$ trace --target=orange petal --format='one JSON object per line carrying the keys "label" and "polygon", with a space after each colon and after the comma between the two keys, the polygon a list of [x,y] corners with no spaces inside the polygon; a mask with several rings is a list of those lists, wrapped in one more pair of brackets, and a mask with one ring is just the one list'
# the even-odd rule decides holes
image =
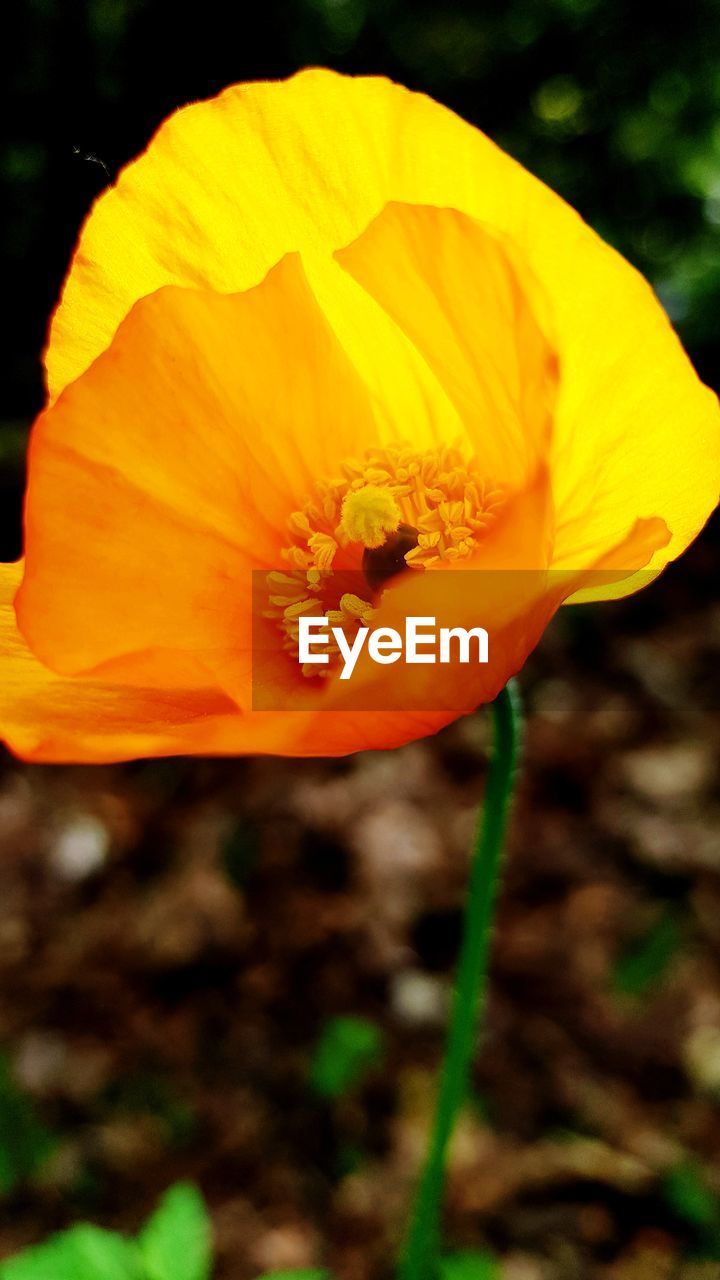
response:
{"label": "orange petal", "polygon": [[236,709],[226,695],[202,688],[171,693],[142,688],[129,690],[100,680],[72,680],[56,677],[35,658],[17,629],[12,601],[22,575],[22,563],[0,565],[0,735],[14,752],[29,760],[91,762],[209,750],[220,725],[226,720],[239,721]]}
{"label": "orange petal", "polygon": [[[632,547],[623,547],[586,575],[549,574],[543,584],[543,575],[513,571],[520,528],[531,537],[529,521],[508,519],[505,532],[498,531],[493,570],[482,567],[464,572],[462,594],[454,581],[461,571],[409,577],[406,592],[387,593],[389,607],[380,620],[384,625],[398,625],[407,612],[421,613],[431,608],[439,615],[449,607],[451,624],[491,624],[491,643],[499,661],[487,668],[457,668],[442,691],[435,684],[437,668],[421,668],[404,687],[391,668],[358,669],[351,689],[336,683],[312,710],[257,711],[244,714],[220,691],[199,687],[174,691],[123,686],[97,677],[61,678],[42,666],[27,647],[16,626],[12,599],[22,574],[22,565],[0,565],[0,735],[15,753],[28,760],[51,762],[98,762],[179,754],[236,754],[338,755],[363,749],[397,746],[435,731],[461,713],[494,696],[509,675],[521,667],[552,613],[572,589],[592,590],[597,579],[610,591],[620,565],[640,567],[665,535],[658,526],[636,528]],[[540,487],[523,505],[526,518],[533,504],[540,522],[543,499]],[[443,601],[442,582],[452,583],[449,597]],[[408,711],[408,697],[413,697],[419,710]]]}
{"label": "orange petal", "polygon": [[49,763],[96,763],[173,755],[237,755],[241,754],[340,755],[367,747],[395,746],[435,731],[452,716],[445,714],[304,714],[300,712],[241,714],[229,698],[217,690],[202,687],[172,691],[121,685],[98,678],[60,678],[43,666],[29,650],[16,625],[12,599],[22,576],[23,564],[0,564],[0,737],[15,754],[28,761]]}
{"label": "orange petal", "polygon": [[288,257],[254,291],[232,297],[170,288],[140,302],[122,326],[112,346],[37,422],[31,442],[26,510],[27,564],[17,606],[21,628],[38,656],[59,672],[73,674],[115,661],[112,678],[178,688],[201,681],[249,644],[249,579],[253,566],[278,567],[289,515],[302,503],[317,478],[335,475],[340,461],[375,440],[368,397],[309,292],[297,257]]}

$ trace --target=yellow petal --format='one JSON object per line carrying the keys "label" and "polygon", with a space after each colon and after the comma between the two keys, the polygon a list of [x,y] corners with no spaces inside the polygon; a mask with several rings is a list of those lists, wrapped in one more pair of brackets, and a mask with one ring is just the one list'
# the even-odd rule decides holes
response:
{"label": "yellow petal", "polygon": [[545,304],[523,261],[475,220],[453,210],[390,203],[359,238],[335,255],[338,262],[367,290],[413,342],[453,404],[489,481],[516,489],[531,482],[538,465],[548,457],[558,381],[558,358],[536,315],[535,304],[549,325]]}
{"label": "yellow petal", "polygon": [[53,396],[103,350],[135,299],[168,283],[232,291],[253,286],[286,251],[300,250],[317,295],[359,369],[374,389],[377,415],[389,404],[389,418],[418,413],[418,430],[451,431],[452,410],[417,365],[395,361],[404,337],[389,326],[385,347],[369,339],[362,304],[329,255],[358,236],[389,201],[452,207],[479,220],[522,255],[551,308],[562,373],[562,391],[555,422],[551,466],[558,519],[558,566],[571,568],[591,564],[626,537],[637,519],[664,519],[671,532],[669,544],[653,553],[653,572],[683,551],[715,505],[720,485],[720,451],[717,401],[696,378],[651,289],[624,260],[600,240],[564,202],[476,130],[434,102],[381,79],[348,79],[327,71],[310,69],[287,82],[236,85],[212,101],[186,107],[164,123],[145,155],[124,171],[115,187],[99,199],[86,225],[52,330],[46,365]]}

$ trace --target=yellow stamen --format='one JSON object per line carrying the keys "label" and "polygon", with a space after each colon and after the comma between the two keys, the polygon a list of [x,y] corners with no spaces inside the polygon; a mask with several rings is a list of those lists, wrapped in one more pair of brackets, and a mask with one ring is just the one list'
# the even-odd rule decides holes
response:
{"label": "yellow stamen", "polygon": [[[319,478],[301,509],[289,515],[289,544],[282,552],[288,571],[268,574],[268,608],[263,615],[277,621],[288,653],[297,655],[300,616],[307,614],[323,615],[330,626],[341,627],[351,643],[359,627],[371,623],[378,599],[404,565],[419,573],[446,563],[459,563],[471,556],[493,522],[504,500],[476,457],[467,457],[460,446],[444,446],[422,454],[403,444],[370,449],[363,457],[344,460],[333,479]],[[327,646],[328,665],[306,664],[302,674],[312,679],[331,674],[339,647],[332,640]],[[348,573],[360,587],[360,596],[349,590]]]}

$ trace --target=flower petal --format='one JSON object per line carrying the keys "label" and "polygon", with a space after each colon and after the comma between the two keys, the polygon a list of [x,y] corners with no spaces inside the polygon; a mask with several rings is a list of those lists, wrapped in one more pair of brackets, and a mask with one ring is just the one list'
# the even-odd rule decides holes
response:
{"label": "flower petal", "polygon": [[139,688],[129,690],[101,680],[82,681],[59,678],[42,665],[29,650],[17,627],[12,602],[22,575],[23,564],[0,564],[0,735],[17,754],[31,760],[91,762],[209,750],[220,725],[228,719],[239,721],[235,706],[223,693],[202,688],[172,692]]}
{"label": "flower petal", "polygon": [[453,716],[447,713],[336,713],[304,714],[300,711],[242,714],[227,696],[217,690],[202,687],[172,691],[122,685],[96,677],[60,678],[43,666],[29,649],[17,626],[12,602],[23,572],[23,563],[0,564],[0,739],[23,760],[47,763],[97,763],[176,755],[239,755],[244,753],[307,756],[341,755],[366,748],[397,746],[436,731]]}
{"label": "flower petal", "polygon": [[[558,521],[558,565],[565,568],[588,565],[623,540],[638,519],[659,517],[670,527],[671,541],[653,556],[653,572],[683,551],[715,505],[720,485],[720,419],[715,398],[698,381],[648,284],[559,198],[473,128],[434,102],[381,79],[349,79],[324,70],[309,70],[286,82],[234,86],[214,100],[182,109],[162,126],[145,155],[124,171],[115,187],[100,198],[86,225],[54,323],[46,362],[52,395],[80,373],[106,345],[135,299],[169,282],[230,291],[253,286],[286,251],[300,250],[319,300],[350,351],[350,297],[328,255],[357,237],[389,201],[452,207],[479,220],[518,249],[550,302],[562,370],[562,393],[555,425],[552,464]],[[359,365],[370,357],[361,340],[353,356]]]}
{"label": "flower petal", "polygon": [[[548,457],[558,378],[558,359],[536,316],[532,302],[543,303],[526,265],[482,225],[455,210],[390,203],[357,240],[335,254],[336,260],[372,295],[411,339],[454,404],[474,450],[487,470],[488,478],[515,490],[531,482],[538,465]],[[523,275],[535,298],[523,287]]]}
{"label": "flower petal", "polygon": [[16,603],[21,627],[37,655],[60,673],[73,674],[122,658],[114,677],[172,687],[192,685],[249,643],[250,574],[253,567],[279,567],[288,518],[309,494],[316,479],[335,475],[341,461],[376,440],[369,399],[308,289],[297,256],[289,256],[257,288],[237,296],[168,288],[137,304],[106,353],[48,409],[35,426],[31,442],[26,517],[27,553],[25,578]]}
{"label": "flower petal", "polygon": [[[660,525],[663,531],[650,556],[655,569],[636,579],[622,579],[613,595],[641,586],[663,566],[659,559],[669,542],[666,520],[653,513],[652,502],[661,507],[663,494],[644,487],[656,457],[642,456],[649,440],[635,432],[638,386],[625,388],[631,421],[617,421],[614,448],[609,423],[599,421],[596,405],[586,404],[582,411],[583,428],[568,441],[564,438],[562,406],[567,396],[567,358],[562,348],[561,412],[551,432],[557,376],[554,355],[534,314],[537,307],[546,328],[552,323],[537,280],[506,242],[493,240],[481,225],[454,211],[390,203],[359,238],[335,254],[336,259],[392,315],[433,367],[469,429],[478,453],[504,479],[503,458],[549,458],[556,514],[554,566],[558,571],[590,568],[610,552],[619,568],[624,548],[629,556],[625,568],[635,564],[633,529]],[[702,387],[688,365],[686,378],[676,388],[700,414],[699,425],[707,428],[709,444],[707,458],[712,474],[717,477],[720,452],[720,417],[714,395]],[[616,479],[619,464],[635,461],[635,497]],[[662,450],[665,467],[673,452],[658,420],[653,448]],[[668,327],[658,306],[646,331],[650,342]],[[645,371],[645,392],[649,399],[658,365],[650,363]],[[705,487],[698,458],[694,461],[698,486]],[[605,598],[598,578],[592,598]],[[682,421],[683,407],[677,399],[675,423]],[[716,498],[707,494],[707,516]],[[597,351],[602,357],[602,339],[597,336]],[[650,513],[634,518],[637,509]]]}

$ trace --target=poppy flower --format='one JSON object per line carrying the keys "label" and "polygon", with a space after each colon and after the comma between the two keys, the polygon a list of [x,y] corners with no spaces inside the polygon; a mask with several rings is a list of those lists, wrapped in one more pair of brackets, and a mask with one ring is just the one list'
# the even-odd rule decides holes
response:
{"label": "poppy flower", "polygon": [[[31,759],[97,760],[172,753],[336,754],[411,741],[493,697],[522,664],[563,601],[626,595],[659,573],[696,535],[716,503],[720,476],[720,417],[715,396],[699,382],[650,287],[561,200],[472,127],[429,99],[387,82],[311,70],[283,83],[244,84],[177,112],[96,204],[82,233],[52,325],[46,359],[49,404],[31,433],[24,566],[3,567],[4,697],[0,728],[12,748]],[[431,611],[467,627],[481,622],[495,639],[489,666],[408,669],[363,661],[344,685],[332,649],[326,669],[298,661],[299,618],[318,613],[352,637],[361,626],[386,627]]]}

